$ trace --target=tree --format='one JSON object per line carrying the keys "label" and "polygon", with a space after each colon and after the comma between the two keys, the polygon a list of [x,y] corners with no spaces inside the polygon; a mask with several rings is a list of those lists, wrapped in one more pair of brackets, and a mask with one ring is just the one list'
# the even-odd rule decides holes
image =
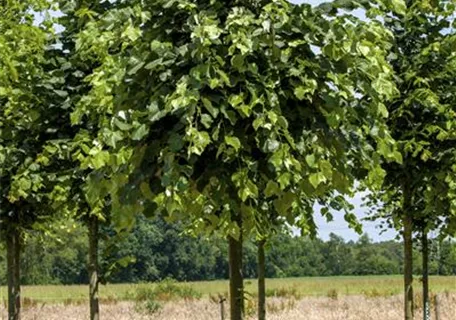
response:
{"label": "tree", "polygon": [[[380,158],[398,160],[384,123],[384,107],[381,102],[393,95],[395,90],[389,81],[390,71],[384,59],[387,34],[377,25],[359,21],[352,17],[338,17],[329,21],[307,6],[293,6],[285,1],[230,1],[196,2],[164,1],[117,3],[97,12],[98,4],[83,7],[77,12],[88,20],[77,37],[75,49],[81,60],[98,65],[86,78],[91,90],[82,95],[72,115],[73,124],[78,125],[89,119],[93,124],[96,145],[84,157],[85,161],[94,161],[98,169],[106,168],[111,186],[112,214],[124,227],[131,224],[136,213],[142,211],[149,214],[165,212],[170,220],[190,221],[193,233],[210,233],[216,231],[227,236],[229,243],[232,319],[242,319],[242,239],[250,235],[261,213],[256,208],[263,191],[281,216],[306,231],[312,231],[312,205],[314,200],[335,190],[343,194],[350,193],[354,179],[368,176],[370,183],[381,181]],[[329,206],[347,207],[343,197],[334,196]],[[355,226],[354,215],[346,214],[347,219]],[[315,53],[314,46],[322,50]]]}
{"label": "tree", "polygon": [[328,275],[339,275],[346,274],[353,271],[354,267],[354,260],[359,261],[354,257],[353,248],[347,246],[343,238],[334,234],[335,233],[330,233],[329,237],[329,241],[327,241],[321,251],[324,255],[325,263],[327,265]]}
{"label": "tree", "polygon": [[[405,300],[404,311],[406,320],[413,319],[412,233],[417,230],[418,221],[426,220],[425,231],[439,224],[443,233],[450,229],[454,235],[454,208],[448,207],[444,212],[438,203],[451,203],[454,198],[454,141],[455,97],[454,93],[456,64],[453,51],[455,40],[454,34],[448,31],[454,9],[454,1],[431,1],[427,2],[408,0],[410,1],[378,1],[374,2],[358,1],[348,2],[355,7],[361,4],[366,10],[366,15],[373,20],[378,14],[382,17],[384,25],[394,36],[392,49],[388,59],[394,69],[396,84],[401,94],[393,102],[386,105],[389,115],[388,126],[392,136],[397,142],[403,160],[402,164],[392,163],[383,166],[386,176],[381,195],[374,195],[383,207],[379,216],[389,218],[389,223],[397,228],[403,228],[402,234],[404,239],[404,278]],[[391,11],[391,5],[395,5],[401,10]],[[345,4],[340,0],[339,5]]]}
{"label": "tree", "polygon": [[[184,235],[184,225],[180,223],[167,223],[161,219],[147,219],[140,216],[131,233],[125,234],[125,238],[119,241],[114,230],[109,227],[102,226],[100,244],[100,273],[101,283],[131,283],[154,282],[169,278],[179,281],[202,281],[228,278],[227,242],[217,237],[195,237]],[[356,242],[331,239],[326,241],[280,232],[269,240],[266,246],[265,265],[265,274],[266,278],[384,274],[395,275],[401,272],[403,260],[402,243],[393,240],[382,242],[366,244],[360,240]],[[21,260],[21,282],[26,285],[53,285],[88,284],[88,278],[86,264],[88,249],[86,226],[78,222],[68,222],[73,227],[60,230],[50,237],[38,232],[28,232]],[[429,244],[430,258],[429,275],[454,275],[456,268],[456,246],[454,242],[447,240],[432,239]],[[257,243],[253,238],[244,242],[244,275],[249,278],[257,278]],[[0,246],[0,285],[6,285],[6,249]],[[420,274],[422,271],[419,245],[414,247],[414,274]],[[371,260],[378,265],[368,265],[364,260]]]}
{"label": "tree", "polygon": [[48,60],[49,52],[48,47],[54,38],[51,25],[47,21],[35,27],[32,11],[39,12],[50,7],[49,1],[10,1],[0,3],[0,45],[2,49],[0,55],[0,180],[1,187],[0,202],[0,228],[7,244],[9,320],[20,319],[20,254],[23,242],[23,233],[32,228],[46,230],[46,217],[52,215],[54,200],[66,192],[64,180],[57,181],[52,173],[56,171],[55,163],[41,156],[48,141],[64,136],[66,131],[59,131],[60,116],[58,103],[59,97],[54,91],[55,85],[60,79],[58,75],[52,72],[53,66]]}
{"label": "tree", "polygon": [[[105,183],[105,176],[110,174],[101,169],[107,158],[107,154],[100,146],[97,141],[98,128],[96,119],[75,120],[74,110],[91,88],[85,81],[85,77],[91,74],[97,64],[93,61],[87,61],[76,53],[78,34],[91,20],[97,12],[116,7],[119,3],[106,3],[102,1],[93,1],[89,3],[82,1],[57,1],[59,5],[59,9],[63,14],[57,21],[63,28],[58,38],[56,52],[59,70],[64,80],[61,84],[61,92],[66,92],[67,98],[62,104],[69,111],[66,116],[64,125],[72,129],[72,135],[65,140],[59,141],[57,148],[67,150],[65,154],[57,156],[65,162],[64,166],[73,173],[70,180],[71,192],[64,201],[73,208],[73,216],[83,222],[87,226],[88,234],[88,256],[87,267],[89,283],[90,320],[99,320],[99,284],[103,277],[100,267],[100,229],[113,221],[109,213],[111,205],[109,194],[111,187]],[[117,234],[116,239],[121,238]],[[94,108],[98,107],[95,103]]]}
{"label": "tree", "polygon": [[456,274],[456,248],[451,240],[444,241],[439,241],[437,249],[438,255],[437,253],[438,267],[437,274],[441,275],[445,275]]}

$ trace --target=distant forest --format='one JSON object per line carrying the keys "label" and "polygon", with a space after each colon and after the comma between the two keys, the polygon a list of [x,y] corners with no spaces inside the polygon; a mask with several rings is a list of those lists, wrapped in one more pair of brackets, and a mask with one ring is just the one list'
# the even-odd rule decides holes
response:
{"label": "distant forest", "polygon": [[[103,232],[104,236],[100,248],[102,272],[104,281],[115,283],[151,282],[171,278],[181,281],[228,279],[227,242],[220,238],[207,239],[182,236],[183,227],[176,223],[170,224],[158,219],[152,220],[140,218],[135,228],[123,238],[113,237],[114,232],[106,228]],[[270,278],[285,277],[353,275],[382,275],[402,273],[403,249],[401,242],[389,241],[375,243],[366,235],[361,236],[358,241],[346,241],[341,237],[331,233],[329,241],[297,237],[285,233],[277,235],[271,239],[267,247],[266,268],[266,276]],[[88,282],[86,263],[88,250],[86,229],[81,226],[75,232],[60,234],[55,241],[41,241],[37,238],[28,238],[22,258],[22,284],[82,284]],[[436,241],[432,243],[429,273],[443,275],[456,274],[456,243],[448,241],[440,243]],[[247,240],[244,252],[244,274],[246,278],[255,278],[257,269],[256,252],[256,243]],[[6,254],[4,248],[0,248],[0,284],[6,284]],[[415,248],[414,262],[415,274],[419,274],[421,270],[419,248]]]}

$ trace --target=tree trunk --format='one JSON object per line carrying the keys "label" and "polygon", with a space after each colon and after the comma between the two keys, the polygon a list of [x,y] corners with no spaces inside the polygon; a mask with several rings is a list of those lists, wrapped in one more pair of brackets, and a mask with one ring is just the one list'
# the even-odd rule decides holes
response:
{"label": "tree trunk", "polygon": [[242,320],[244,312],[244,289],[243,285],[242,262],[242,235],[238,241],[229,235],[229,265],[230,287],[230,308],[231,320]]}
{"label": "tree trunk", "polygon": [[99,312],[98,285],[99,285],[98,272],[98,218],[92,215],[89,219],[89,261],[88,266],[89,282],[90,280],[89,287],[90,311],[90,320],[99,320]]}
{"label": "tree trunk", "polygon": [[21,249],[20,238],[20,233],[18,229],[13,229],[8,232],[7,237],[7,261],[8,303],[8,320],[20,320],[21,302],[20,279],[20,253]]}
{"label": "tree trunk", "polygon": [[429,253],[428,246],[428,240],[426,232],[423,227],[422,238],[422,264],[423,272],[422,276],[423,292],[423,319],[426,320],[430,319],[430,315],[429,294],[429,289],[428,266]]}
{"label": "tree trunk", "polygon": [[258,272],[257,270],[258,276],[258,320],[266,320],[266,303],[265,280],[265,252],[264,248],[265,244],[265,240],[261,240],[258,244]]}
{"label": "tree trunk", "polygon": [[409,188],[407,185],[404,185],[403,192],[403,206],[404,222],[403,220],[404,228],[403,232],[404,244],[404,310],[405,320],[413,320],[413,253],[412,241],[413,223],[413,219],[412,214],[410,210],[411,196]]}

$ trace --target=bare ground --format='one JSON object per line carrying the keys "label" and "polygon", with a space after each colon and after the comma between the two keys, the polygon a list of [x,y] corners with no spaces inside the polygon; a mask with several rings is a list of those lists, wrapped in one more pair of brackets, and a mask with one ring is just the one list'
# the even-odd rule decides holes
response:
{"label": "bare ground", "polygon": [[[278,298],[268,299],[268,312],[267,319],[272,320],[296,320],[300,319],[313,320],[402,320],[402,300],[400,296],[368,298],[361,296],[346,296],[335,299],[323,297],[315,298],[305,298],[301,300]],[[162,309],[152,314],[148,314],[137,309],[134,302],[122,302],[105,304],[101,305],[101,320],[144,320],[148,319],[161,320],[209,320],[220,319],[220,307],[218,303],[205,299],[200,300],[169,302],[163,305]],[[88,319],[88,305],[62,305],[35,305],[24,309],[22,320],[79,320]],[[456,294],[445,293],[439,295],[440,316],[438,320],[456,320]],[[4,306],[0,306],[0,320],[6,319],[6,312]],[[247,304],[247,312],[255,310],[255,305],[253,301]],[[415,315],[417,319],[422,319],[422,311],[418,306]],[[251,313],[249,319],[255,319],[255,314]]]}

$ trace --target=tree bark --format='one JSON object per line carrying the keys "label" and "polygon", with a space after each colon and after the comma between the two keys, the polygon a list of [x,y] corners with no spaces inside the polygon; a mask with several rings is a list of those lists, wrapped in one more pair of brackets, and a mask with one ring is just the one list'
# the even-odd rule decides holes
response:
{"label": "tree bark", "polygon": [[404,222],[403,220],[404,228],[403,232],[404,248],[404,312],[405,320],[413,320],[413,252],[412,241],[413,223],[413,219],[412,214],[410,210],[411,196],[409,186],[404,185],[403,190],[403,208]]}
{"label": "tree bark", "polygon": [[428,238],[426,232],[423,227],[422,238],[422,266],[423,272],[422,276],[423,294],[423,319],[426,320],[430,319],[430,315],[429,294],[429,288],[428,265],[429,254],[428,245]]}
{"label": "tree bark", "polygon": [[98,218],[92,215],[89,219],[89,260],[88,264],[89,284],[90,315],[90,320],[99,320],[99,300],[98,296],[99,294],[98,263],[98,234],[99,230],[98,223]]}
{"label": "tree bark", "polygon": [[20,238],[20,231],[16,229],[13,229],[8,232],[7,237],[7,267],[8,297],[8,320],[20,320],[21,304],[20,275],[20,253],[21,249]]}
{"label": "tree bark", "polygon": [[258,244],[258,272],[257,270],[258,276],[258,320],[266,320],[266,303],[265,280],[265,252],[264,248],[265,244],[265,240],[261,240]]}
{"label": "tree bark", "polygon": [[229,265],[230,287],[230,310],[231,320],[242,320],[244,313],[244,288],[243,284],[242,261],[242,235],[238,241],[234,237],[229,236]]}

